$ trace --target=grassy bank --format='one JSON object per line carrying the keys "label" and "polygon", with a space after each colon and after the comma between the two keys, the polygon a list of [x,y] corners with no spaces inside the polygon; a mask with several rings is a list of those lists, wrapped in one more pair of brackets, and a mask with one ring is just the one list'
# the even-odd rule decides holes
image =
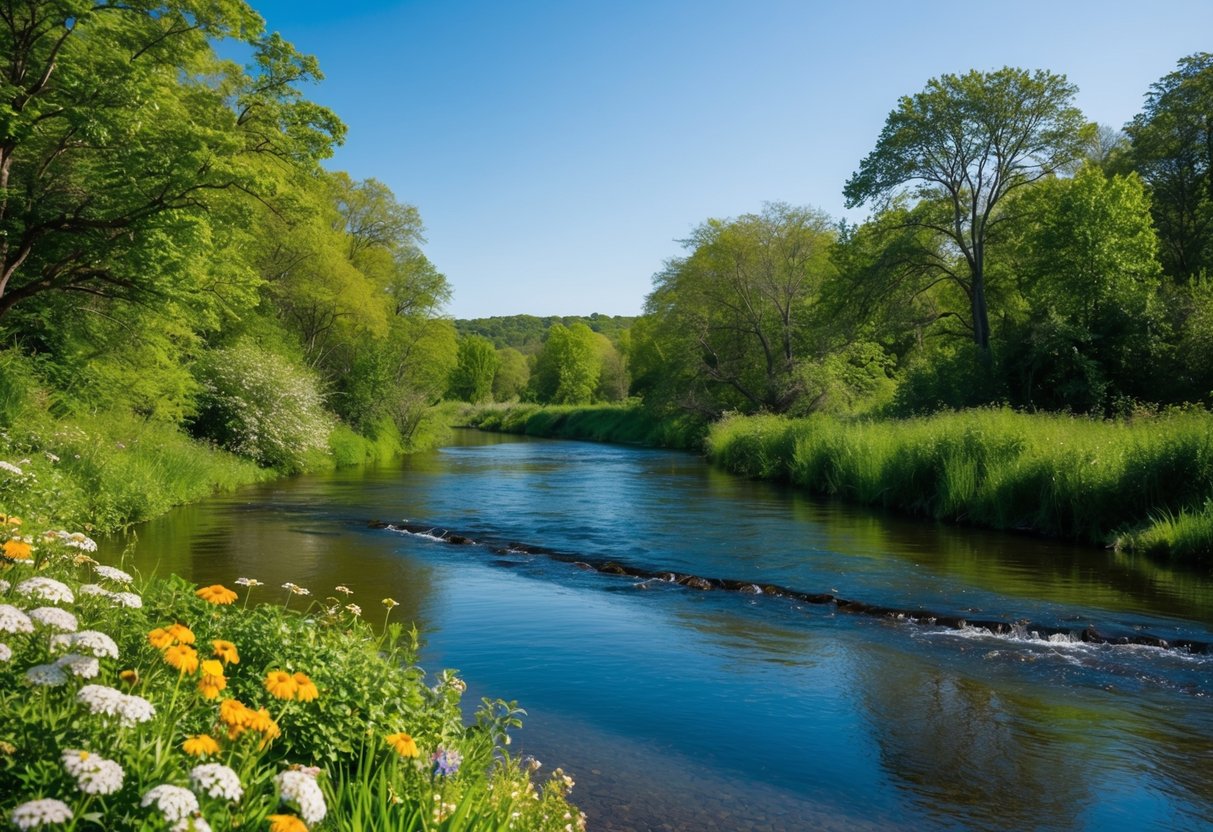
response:
{"label": "grassy bank", "polygon": [[141,582],[114,566],[99,564],[86,554],[96,547],[85,535],[54,531],[31,520],[0,513],[0,815],[22,829],[61,824],[68,829],[215,830],[241,828],[287,832],[315,830],[425,830],[512,829],[552,832],[583,826],[583,818],[566,800],[573,782],[558,769],[533,782],[534,767],[506,755],[504,745],[521,712],[512,703],[485,700],[468,721],[460,703],[465,684],[449,670],[430,680],[415,663],[416,637],[391,620],[394,599],[362,598],[343,587],[265,587],[247,578],[200,589],[178,578]]}
{"label": "grassy bank", "polygon": [[461,413],[457,421],[464,425],[485,430],[541,437],[575,439],[683,449],[699,449],[706,435],[707,424],[686,415],[662,419],[638,404],[571,406],[544,406],[533,404],[495,404],[469,407]]}
{"label": "grassy bank", "polygon": [[1002,409],[983,409],[904,420],[849,421],[823,416],[795,420],[768,416],[726,418],[712,427],[706,444],[710,458],[722,468],[745,476],[783,480],[819,493],[937,519],[1001,529],[1021,530],[1097,544],[1111,543],[1184,557],[1208,557],[1213,550],[1213,415],[1199,411],[1113,422],[1054,415],[1029,415]]}

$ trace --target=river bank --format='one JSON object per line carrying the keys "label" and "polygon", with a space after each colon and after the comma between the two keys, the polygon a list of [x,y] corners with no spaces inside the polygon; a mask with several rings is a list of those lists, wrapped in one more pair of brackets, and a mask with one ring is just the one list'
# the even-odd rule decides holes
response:
{"label": "river bank", "polygon": [[947,522],[1016,531],[1191,560],[1208,559],[1213,552],[1213,415],[1198,410],[1109,422],[1062,415],[1016,413],[1008,409],[977,409],[902,420],[884,419],[851,420],[822,415],[799,419],[771,416],[730,416],[709,426],[691,426],[690,420],[666,426],[639,406],[541,408],[533,404],[468,410],[462,420],[471,427],[530,435],[660,445],[650,437],[667,438],[666,446],[703,450],[721,469],[748,477],[784,481],[813,492]]}

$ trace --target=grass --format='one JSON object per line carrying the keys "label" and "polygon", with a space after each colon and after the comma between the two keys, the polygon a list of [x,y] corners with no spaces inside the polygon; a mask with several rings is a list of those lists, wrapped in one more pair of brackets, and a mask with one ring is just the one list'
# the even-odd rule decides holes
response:
{"label": "grass", "polygon": [[634,403],[575,406],[571,405],[503,404],[474,406],[464,411],[460,420],[463,424],[484,430],[542,437],[575,439],[685,449],[699,449],[708,428],[703,421],[684,415],[662,416]]}

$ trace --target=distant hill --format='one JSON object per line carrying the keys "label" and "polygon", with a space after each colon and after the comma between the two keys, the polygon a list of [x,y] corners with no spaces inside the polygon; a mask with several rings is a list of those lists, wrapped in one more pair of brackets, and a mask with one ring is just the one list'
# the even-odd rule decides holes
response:
{"label": "distant hill", "polygon": [[454,321],[458,333],[462,336],[474,334],[483,336],[491,340],[497,348],[513,347],[525,353],[537,352],[548,329],[557,322],[567,327],[577,323],[585,323],[591,330],[604,334],[617,344],[621,332],[631,327],[637,317],[619,316],[609,316],[596,313],[587,316],[546,316],[518,315],[471,319],[458,319]]}

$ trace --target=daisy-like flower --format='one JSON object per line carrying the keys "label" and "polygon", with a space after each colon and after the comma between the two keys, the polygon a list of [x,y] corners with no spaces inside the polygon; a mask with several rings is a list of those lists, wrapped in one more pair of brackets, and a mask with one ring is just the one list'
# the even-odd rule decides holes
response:
{"label": "daisy-like flower", "polygon": [[212,832],[212,827],[200,814],[178,820],[171,828],[170,832]]}
{"label": "daisy-like flower", "polygon": [[32,633],[34,629],[33,622],[25,613],[16,607],[8,604],[0,604],[0,632],[17,634],[22,633]]}
{"label": "daisy-like flower", "polygon": [[168,822],[180,821],[189,817],[199,811],[199,805],[196,797],[189,789],[169,784],[162,784],[154,787],[144,794],[141,800],[141,806],[148,807],[154,804]]}
{"label": "daisy-like flower", "polygon": [[176,642],[171,633],[166,628],[155,628],[149,632],[147,637],[150,644],[157,649],[163,650],[172,646]]}
{"label": "daisy-like flower", "polygon": [[389,610],[399,605],[399,604],[395,599],[388,597],[383,599],[382,600],[382,604]]}
{"label": "daisy-like flower", "polygon": [[345,585],[339,585],[335,587],[336,591],[341,593],[345,595],[349,595],[353,594],[353,591]]}
{"label": "daisy-like flower", "polygon": [[451,776],[457,773],[462,762],[462,756],[458,750],[442,748],[441,747],[433,754],[431,759],[434,765],[434,773],[444,776]]}
{"label": "daisy-like flower", "polygon": [[97,584],[91,583],[79,585],[77,592],[83,596],[87,596],[110,597],[111,591]]}
{"label": "daisy-like flower", "polygon": [[305,822],[313,825],[323,820],[327,813],[327,809],[322,792],[315,778],[304,771],[296,770],[287,770],[278,774],[274,781],[279,790],[282,800],[296,808]]}
{"label": "daisy-like flower", "polygon": [[75,599],[71,589],[65,584],[54,579],[42,576],[25,579],[14,588],[18,594],[35,597],[53,603],[73,603]]}
{"label": "daisy-like flower", "polygon": [[98,795],[107,795],[115,793],[121,789],[124,777],[124,771],[118,763],[90,753],[86,751],[68,750],[62,754],[63,765],[70,775],[76,778],[78,789],[85,794]]}
{"label": "daisy-like flower", "polygon": [[214,763],[208,763],[194,767],[190,773],[190,780],[195,789],[213,798],[229,800],[235,802],[239,801],[244,793],[237,772],[225,765]]}
{"label": "daisy-like flower", "polygon": [[297,685],[296,698],[300,701],[313,701],[319,697],[319,692],[317,687],[311,679],[305,674],[300,672],[293,673],[293,678]]}
{"label": "daisy-like flower", "polygon": [[220,753],[220,747],[217,741],[208,734],[200,734],[189,737],[182,743],[182,750],[190,756],[201,757],[213,755]]}
{"label": "daisy-like flower", "polygon": [[99,660],[95,657],[76,654],[68,654],[58,659],[55,664],[79,678],[90,679],[95,677],[100,673]]}
{"label": "daisy-like flower", "polygon": [[28,682],[36,686],[47,687],[58,687],[67,683],[68,679],[67,675],[63,668],[56,664],[41,664],[30,667],[26,671],[25,676]]}
{"label": "daisy-like flower", "polygon": [[175,623],[166,628],[167,631],[177,643],[191,645],[195,644],[196,639],[194,633],[187,627],[179,623]]}
{"label": "daisy-like flower", "polygon": [[345,606],[345,609],[355,616],[361,616],[362,612],[362,608],[356,604],[349,604]]}
{"label": "daisy-like flower", "polygon": [[133,577],[129,574],[122,570],[111,566],[103,565],[99,565],[93,568],[97,575],[107,580],[125,585],[133,582]]}
{"label": "daisy-like flower", "polygon": [[243,586],[251,588],[265,585],[262,582],[253,578],[243,577],[236,579],[235,583],[240,586]]}
{"label": "daisy-like flower", "polygon": [[64,542],[65,546],[76,548],[86,552],[93,552],[97,551],[97,546],[96,542],[82,533],[77,532],[70,534]]}
{"label": "daisy-like flower", "polygon": [[104,633],[92,630],[86,630],[73,633],[69,633],[52,636],[50,644],[52,650],[70,649],[89,654],[99,658],[118,658],[118,647],[112,638]]}
{"label": "daisy-like flower", "polygon": [[29,618],[38,626],[69,633],[74,632],[78,629],[78,623],[76,617],[66,610],[56,607],[40,607],[28,613]]}
{"label": "daisy-like flower", "polygon": [[238,598],[237,593],[219,584],[216,584],[198,589],[195,593],[197,597],[201,598],[209,603],[217,605],[230,605]]}
{"label": "daisy-like flower", "polygon": [[123,591],[124,592],[117,592],[109,593],[109,598],[117,606],[135,609],[142,608],[143,604],[141,597],[135,593]]}
{"label": "daisy-like flower", "polygon": [[288,581],[282,585],[283,588],[288,590],[293,594],[304,596],[311,595],[310,590]]}
{"label": "daisy-like flower", "polygon": [[0,643],[0,662],[8,662],[13,657],[13,651],[6,643]]}
{"label": "daisy-like flower", "polygon": [[238,664],[240,660],[237,649],[235,644],[229,641],[216,639],[211,642],[214,651],[213,655],[220,659],[225,664]]}
{"label": "daisy-like flower", "polygon": [[218,698],[220,692],[227,687],[227,681],[223,674],[223,666],[219,660],[203,660],[200,667],[201,673],[199,684],[199,689],[203,696],[208,699]]}
{"label": "daisy-like flower", "polygon": [[270,694],[279,699],[293,699],[298,690],[298,683],[292,675],[282,670],[273,670],[268,673],[263,682],[265,688]]}
{"label": "daisy-like flower", "polygon": [[417,758],[420,753],[415,741],[411,735],[405,732],[398,732],[400,733],[391,734],[386,737],[387,741],[398,755],[402,757]]}
{"label": "daisy-like flower", "polygon": [[184,674],[194,673],[198,668],[199,660],[196,651],[187,644],[176,644],[166,649],[163,654],[164,661]]}
{"label": "daisy-like flower", "polygon": [[6,541],[0,551],[4,557],[13,560],[27,560],[31,558],[32,554],[32,547],[30,543],[18,538],[13,538]]}
{"label": "daisy-like flower", "polygon": [[127,694],[110,687],[92,684],[82,687],[77,694],[77,700],[88,707],[91,714],[108,717],[116,718],[121,726],[128,727],[150,720],[155,714],[155,710],[151,703],[139,696]]}
{"label": "daisy-like flower", "polygon": [[308,826],[298,817],[293,815],[283,814],[272,814],[266,817],[270,824],[269,832],[308,832]]}
{"label": "daisy-like flower", "polygon": [[57,799],[47,798],[27,802],[19,805],[13,809],[10,815],[11,822],[22,830],[34,829],[44,825],[65,823],[73,819],[73,814],[70,808],[63,802]]}

